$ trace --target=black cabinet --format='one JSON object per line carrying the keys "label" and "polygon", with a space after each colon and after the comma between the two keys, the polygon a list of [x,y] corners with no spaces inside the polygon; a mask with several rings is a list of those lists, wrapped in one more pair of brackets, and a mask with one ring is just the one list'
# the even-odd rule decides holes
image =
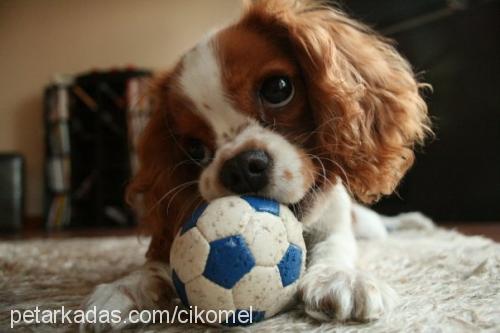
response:
{"label": "black cabinet", "polygon": [[374,207],[379,211],[390,214],[410,210],[421,210],[438,221],[500,221],[500,1],[493,0],[459,1],[397,1],[393,0],[373,1],[350,0],[343,3],[355,17],[361,18],[396,40],[398,49],[409,59],[417,72],[434,87],[434,92],[426,97],[437,137],[417,154],[416,163],[405,178],[398,190],[398,194],[382,200]]}
{"label": "black cabinet", "polygon": [[14,153],[2,153],[0,156],[0,230],[12,231],[21,229],[24,214],[24,159],[21,155]]}
{"label": "black cabinet", "polygon": [[[60,228],[70,226],[127,226],[135,223],[134,215],[124,200],[124,194],[127,183],[133,173],[135,134],[139,132],[134,117],[137,108],[138,94],[145,93],[145,89],[137,89],[138,82],[149,77],[150,73],[146,71],[125,70],[108,72],[94,72],[71,78],[62,78],[46,89],[45,98],[46,156],[46,221],[48,228]],[[147,84],[140,84],[142,88],[147,88]]]}

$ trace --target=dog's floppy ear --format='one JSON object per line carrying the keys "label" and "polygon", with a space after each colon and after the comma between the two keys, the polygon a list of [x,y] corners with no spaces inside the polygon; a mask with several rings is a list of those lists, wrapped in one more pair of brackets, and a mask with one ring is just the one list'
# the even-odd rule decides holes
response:
{"label": "dog's floppy ear", "polygon": [[242,22],[273,38],[280,39],[287,43],[299,62],[308,92],[308,97],[317,126],[316,142],[318,147],[317,153],[332,172],[340,176],[353,194],[363,202],[372,202],[384,194],[390,194],[413,162],[414,156],[412,149],[415,144],[421,143],[430,131],[427,107],[418,91],[423,85],[418,82],[408,62],[396,51],[391,42],[332,7],[309,1],[261,0],[250,5]]}
{"label": "dog's floppy ear", "polygon": [[172,107],[169,92],[171,74],[166,73],[158,76],[152,85],[151,94],[153,102],[152,114],[147,125],[140,138],[137,151],[140,165],[138,171],[128,186],[127,191],[127,200],[131,205],[139,206],[141,226],[148,233],[153,237],[146,257],[157,260],[168,261],[171,244],[178,230],[196,204],[199,197],[196,184],[197,171],[192,169],[189,163],[184,163],[186,157],[183,151],[178,146],[169,123],[169,111]]}

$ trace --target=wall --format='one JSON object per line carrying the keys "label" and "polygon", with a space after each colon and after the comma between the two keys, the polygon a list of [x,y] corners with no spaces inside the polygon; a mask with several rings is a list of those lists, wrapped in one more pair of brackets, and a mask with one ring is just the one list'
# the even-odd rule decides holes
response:
{"label": "wall", "polygon": [[109,0],[105,1],[93,0],[43,0],[0,0],[0,151],[20,151],[27,159],[27,215],[32,216],[42,215],[43,181],[43,138],[42,115],[42,90],[55,73],[77,73],[95,68],[106,68],[131,64],[154,69],[166,68],[174,63],[180,54],[194,45],[199,38],[212,29],[238,17],[242,2],[235,0]]}

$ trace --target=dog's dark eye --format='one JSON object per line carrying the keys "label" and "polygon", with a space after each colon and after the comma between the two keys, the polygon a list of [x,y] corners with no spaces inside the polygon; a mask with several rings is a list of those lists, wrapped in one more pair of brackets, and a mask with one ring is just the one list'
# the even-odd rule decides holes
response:
{"label": "dog's dark eye", "polygon": [[266,79],[262,84],[260,90],[260,96],[264,104],[271,107],[275,108],[284,106],[290,102],[294,94],[294,87],[289,77],[283,76],[273,76]]}
{"label": "dog's dark eye", "polygon": [[210,151],[203,143],[203,142],[198,139],[188,139],[186,147],[186,151],[191,159],[198,163],[202,165],[207,165],[211,158],[211,154]]}

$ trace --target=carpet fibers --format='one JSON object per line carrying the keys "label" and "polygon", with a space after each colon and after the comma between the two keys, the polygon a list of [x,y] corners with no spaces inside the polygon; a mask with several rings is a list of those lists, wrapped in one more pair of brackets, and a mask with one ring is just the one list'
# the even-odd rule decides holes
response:
{"label": "carpet fibers", "polygon": [[[237,331],[300,332],[304,331],[323,332],[500,332],[500,244],[481,237],[467,237],[452,231],[437,229],[424,231],[412,230],[394,232],[386,241],[360,241],[361,264],[369,271],[388,282],[398,293],[400,297],[397,308],[380,320],[367,323],[321,323],[306,317],[300,307],[271,319]],[[0,242],[0,332],[9,331],[11,323],[11,310],[33,309],[37,306],[41,309],[56,309],[64,305],[67,309],[77,309],[85,296],[99,283],[111,281],[135,269],[142,263],[148,240],[134,237],[116,238],[81,238],[77,239],[9,241]],[[126,329],[132,331],[157,332],[202,331],[216,330],[205,326],[157,324]],[[19,324],[14,326],[16,331],[37,332],[72,332],[78,330],[77,324]]]}

